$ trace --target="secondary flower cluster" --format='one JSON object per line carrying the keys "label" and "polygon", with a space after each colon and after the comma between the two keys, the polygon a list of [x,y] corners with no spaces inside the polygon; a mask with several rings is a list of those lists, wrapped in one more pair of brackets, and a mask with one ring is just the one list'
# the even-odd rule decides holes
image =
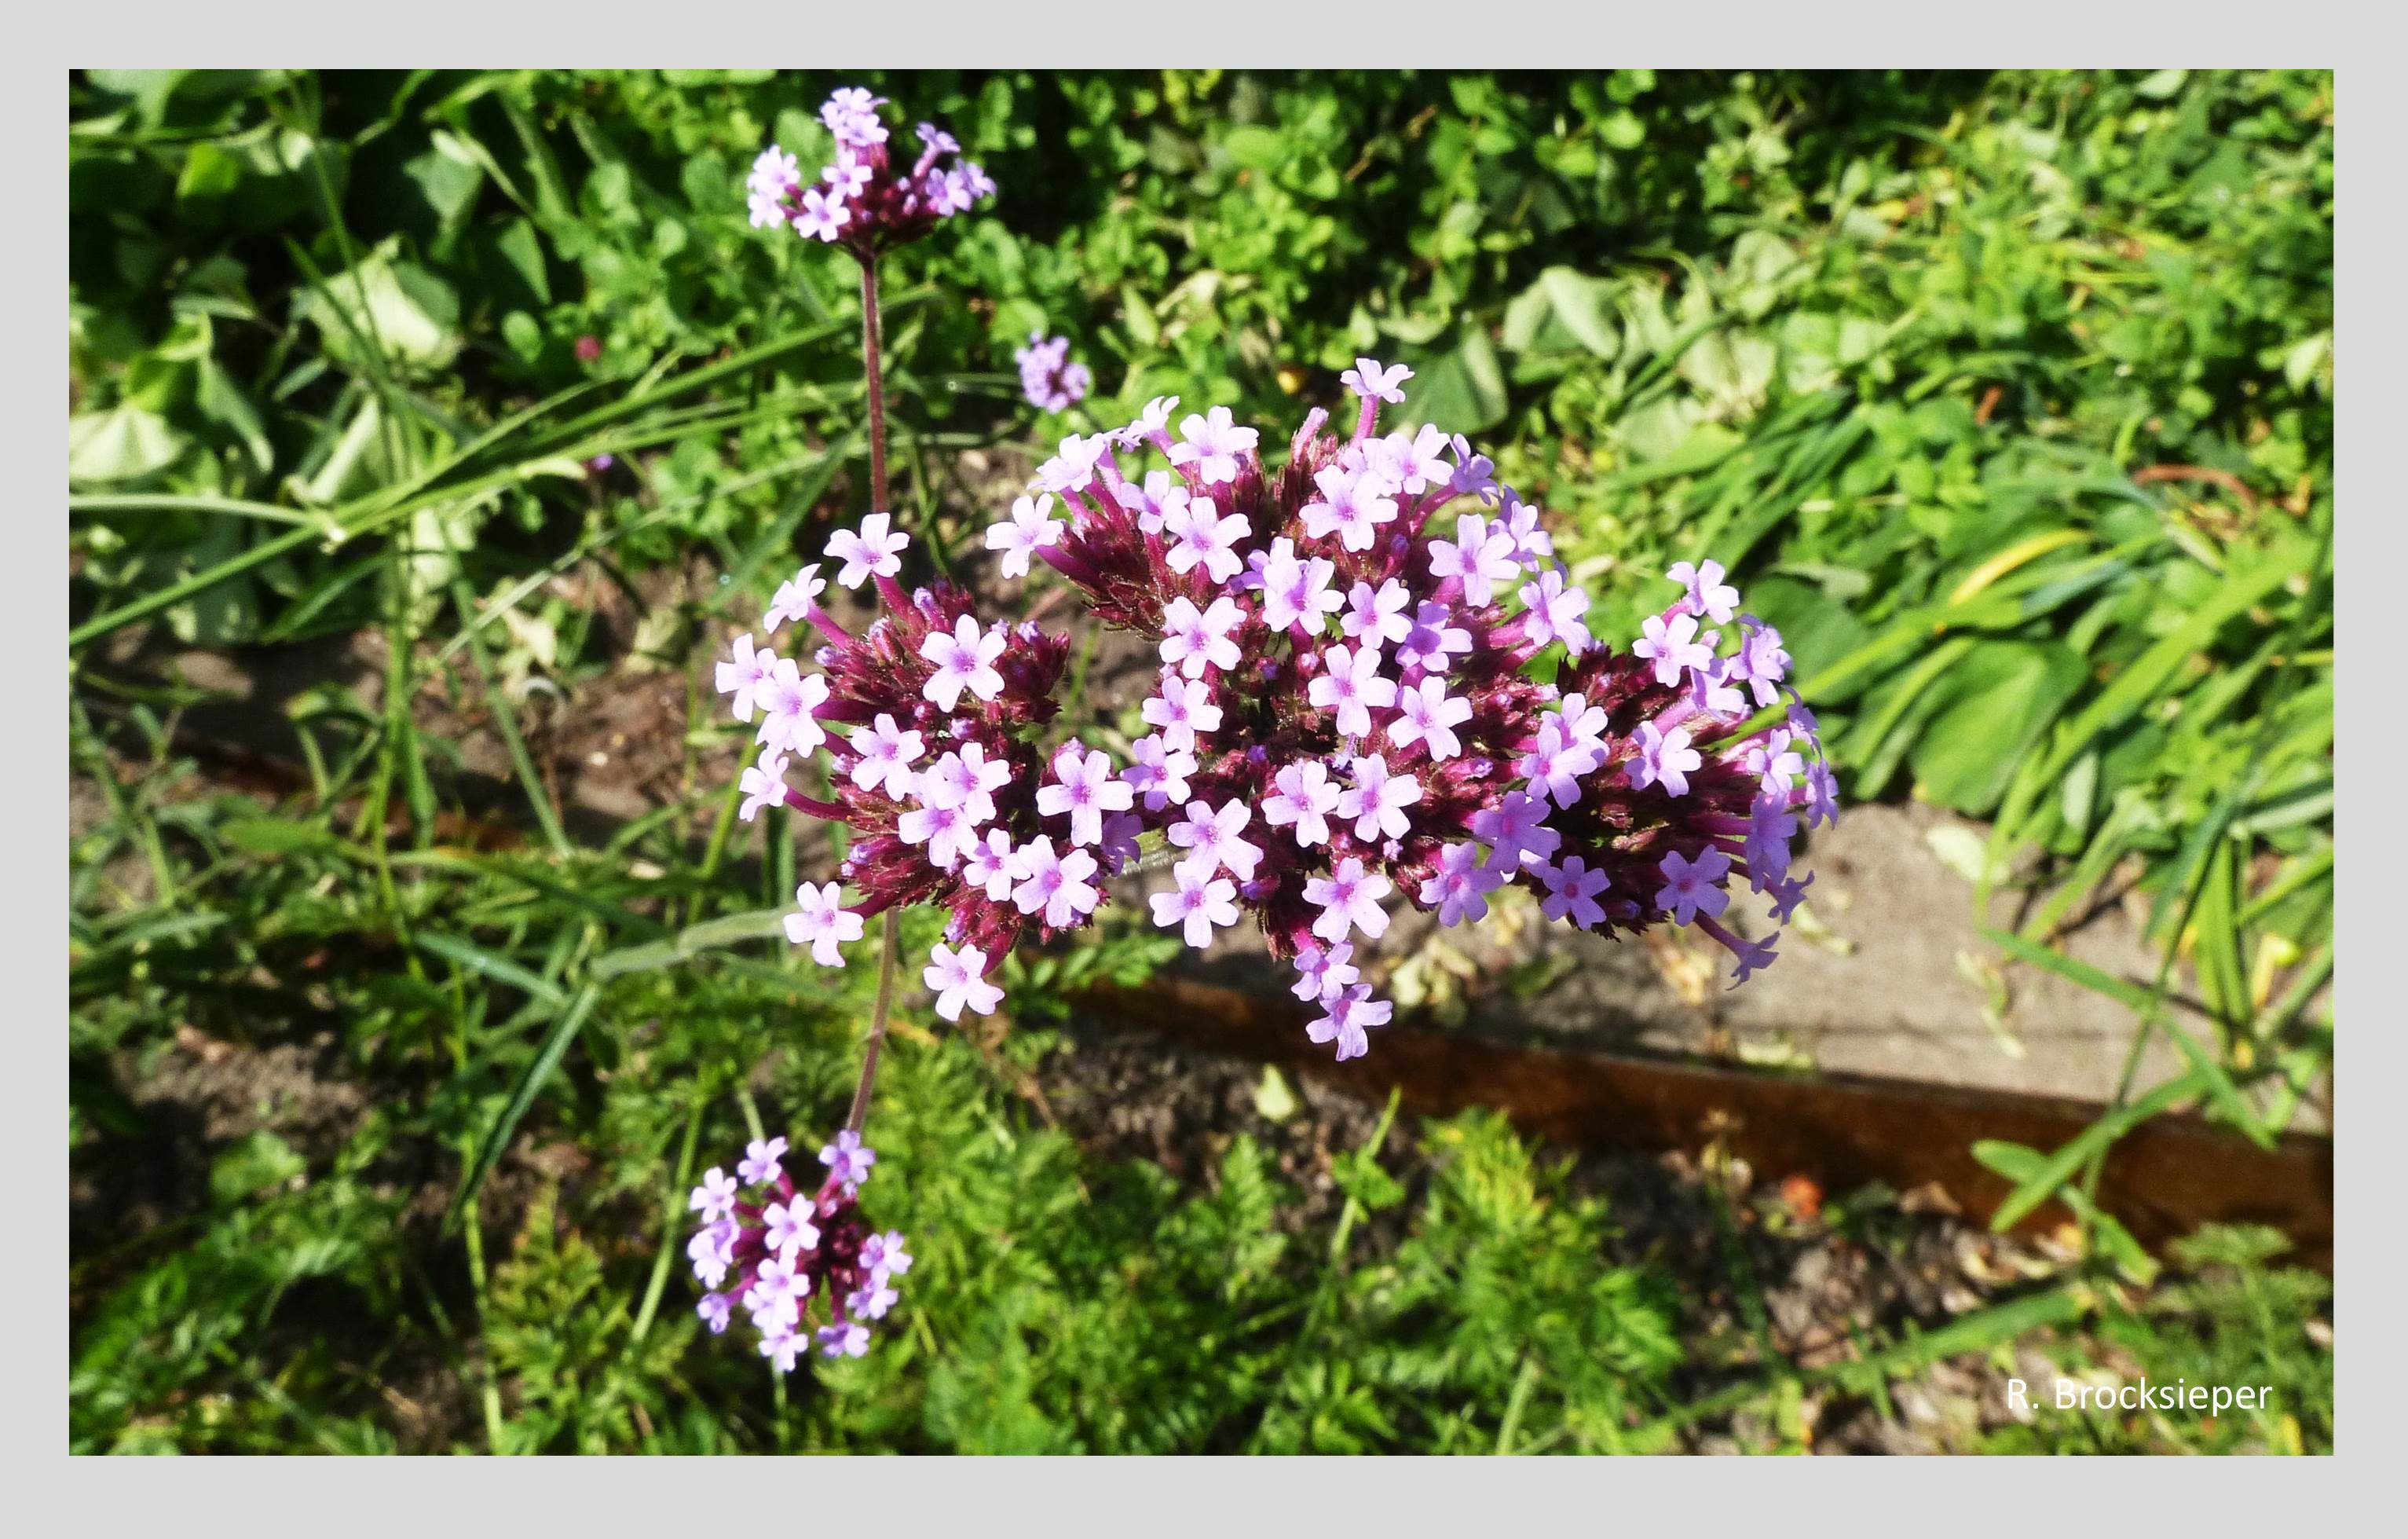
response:
{"label": "secondary flower cluster", "polygon": [[[1741,871],[1785,924],[1808,884],[1790,873],[1790,840],[1835,810],[1811,713],[1787,688],[1780,635],[1738,607],[1718,564],[1673,568],[1683,592],[1625,653],[1601,646],[1587,629],[1588,596],[1566,577],[1540,518],[1460,437],[1374,431],[1411,371],[1363,360],[1344,377],[1362,401],[1352,437],[1338,438],[1313,411],[1274,471],[1226,407],[1170,423],[1177,402],[1161,398],[1119,432],[1068,439],[986,539],[1009,576],[1041,559],[1073,583],[1099,619],[1152,639],[1163,666],[1127,765],[1075,740],[1041,755],[1030,740],[1052,716],[1068,639],[978,623],[964,594],[945,583],[907,595],[894,580],[906,541],[882,512],[828,542],[845,586],[874,577],[889,612],[856,639],[820,610],[817,564],[781,589],[765,624],[799,617],[829,638],[812,675],[740,640],[719,677],[742,720],[762,712],[763,761],[745,774],[745,816],[774,801],[850,824],[858,833],[842,872],[862,895],[847,906],[838,884],[801,887],[788,934],[831,966],[868,916],[898,902],[937,901],[952,917],[923,974],[944,1018],[996,1009],[1002,991],[985,979],[1028,927],[1045,935],[1086,925],[1145,837],[1177,852],[1170,886],[1148,899],[1154,919],[1199,946],[1250,912],[1321,1011],[1309,1034],[1353,1057],[1391,1012],[1361,979],[1354,946],[1383,934],[1393,894],[1455,924],[1481,917],[1505,884],[1530,888],[1547,915],[1607,933],[1692,923],[1734,953],[1741,981],[1773,959],[1775,938],[1749,942],[1720,922]],[[831,801],[786,786],[787,759],[825,745],[833,755]],[[1552,683],[1531,665],[1559,651]],[[1745,729],[1773,706],[1780,725]]]}
{"label": "secondary flower cluster", "polygon": [[1025,397],[1034,406],[1047,412],[1060,412],[1085,397],[1092,384],[1092,374],[1085,365],[1068,361],[1068,338],[1045,338],[1040,331],[1032,331],[1028,345],[1015,351]]}
{"label": "secondary flower cluster", "polygon": [[[870,1322],[882,1318],[897,1301],[894,1283],[913,1264],[900,1232],[873,1233],[858,1210],[857,1192],[877,1158],[854,1133],[846,1130],[819,1154],[828,1172],[814,1192],[806,1193],[782,1168],[789,1143],[781,1137],[751,1143],[733,1177],[713,1166],[689,1196],[700,1226],[687,1246],[695,1275],[708,1290],[696,1309],[713,1334],[725,1332],[735,1307],[744,1308],[760,1335],[760,1349],[779,1372],[789,1372],[814,1340],[826,1356],[861,1356],[867,1350]],[[807,1328],[815,1313],[826,1320],[814,1330]]]}
{"label": "secondary flower cluster", "polygon": [[755,228],[784,223],[805,237],[842,245],[863,258],[920,237],[942,219],[967,211],[996,188],[980,165],[961,159],[959,143],[944,130],[924,122],[916,125],[919,152],[908,162],[899,155],[877,109],[886,102],[859,88],[842,88],[830,97],[819,115],[836,139],[834,163],[823,168],[815,183],[805,184],[797,157],[773,144],[756,158],[747,183],[751,222]]}
{"label": "secondary flower cluster", "polygon": [[[840,943],[862,937],[866,919],[897,904],[938,903],[952,912],[951,945],[939,944],[926,975],[949,1020],[967,1003],[985,1014],[1001,993],[982,981],[1032,923],[1045,934],[1082,924],[1100,896],[1093,879],[1114,872],[1134,852],[1134,829],[1115,829],[1121,843],[1091,853],[1066,838],[1058,851],[1048,828],[1063,831],[1034,735],[1057,711],[1053,695],[1068,655],[1068,640],[1028,624],[982,626],[963,590],[942,582],[907,593],[895,579],[909,541],[882,511],[830,538],[825,554],[844,588],[871,583],[886,611],[857,635],[848,631],[817,602],[828,584],[813,563],[774,594],[765,628],[800,620],[824,636],[812,674],[741,635],[716,677],[740,721],[759,716],[760,759],[741,776],[743,819],[775,803],[851,827],[856,833],[838,873],[862,894],[846,906],[839,883],[801,885],[785,930],[824,965],[841,964]],[[828,798],[808,796],[787,784],[790,763],[824,748],[830,753]]]}

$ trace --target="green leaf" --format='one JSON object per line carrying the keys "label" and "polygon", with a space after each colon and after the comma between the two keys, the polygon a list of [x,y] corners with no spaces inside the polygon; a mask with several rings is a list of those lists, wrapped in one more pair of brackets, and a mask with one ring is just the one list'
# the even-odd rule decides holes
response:
{"label": "green leaf", "polygon": [[227,843],[247,853],[280,856],[311,852],[344,853],[349,849],[345,842],[326,829],[284,818],[261,817],[231,820],[219,827],[219,836]]}
{"label": "green leaf", "polygon": [[2060,643],[1984,639],[1974,644],[1936,687],[1946,701],[1912,752],[1909,759],[1922,790],[1934,801],[1977,816],[1996,806],[2028,753],[2082,685],[2087,674],[2080,657]]}
{"label": "green leaf", "polygon": [[260,1128],[235,1143],[210,1162],[209,1182],[212,1198],[222,1205],[233,1205],[272,1186],[280,1186],[307,1172],[307,1160],[275,1131]]}
{"label": "green leaf", "polygon": [[501,955],[459,937],[440,932],[419,930],[410,939],[420,948],[485,976],[509,985],[534,998],[557,1007],[566,1004],[568,997],[558,985]]}
{"label": "green leaf", "polygon": [[1543,270],[1538,280],[1507,306],[1500,341],[1508,352],[1559,352],[1577,345],[1601,359],[1611,359],[1620,352],[1621,333],[1613,300],[1618,285],[1559,266]]}
{"label": "green leaf", "polygon": [[394,362],[431,369],[449,363],[461,347],[459,297],[448,282],[413,263],[394,261],[380,253],[365,258],[358,266],[329,277],[323,287],[308,293],[300,307],[301,315],[320,327],[327,352],[359,367],[371,362],[359,353],[355,334]]}
{"label": "green leaf", "polygon": [[[2075,1184],[2061,1181],[2052,1195],[2092,1229],[2100,1250],[2129,1279],[2144,1287],[2154,1281],[2161,1269],[2124,1225],[2099,1208]],[[1977,1161],[2023,1188],[2046,1176],[2049,1161],[2038,1151],[2012,1142],[1980,1140],[1971,1147]]]}
{"label": "green leaf", "polygon": [[1504,418],[1509,405],[1503,374],[1485,329],[1476,324],[1458,326],[1452,350],[1426,361],[1414,360],[1415,378],[1401,413],[1407,427],[1434,423],[1442,432],[1469,434],[1487,430]]}
{"label": "green leaf", "polygon": [[516,1082],[507,1102],[471,1155],[461,1186],[446,1214],[445,1227],[452,1227],[494,1167],[545,1081],[558,1066],[599,1000],[599,988],[590,984],[583,987],[546,1035],[536,1055]]}
{"label": "green leaf", "polygon": [[156,412],[128,403],[104,410],[73,414],[68,423],[68,479],[75,485],[138,481],[163,470],[180,457],[191,441]]}

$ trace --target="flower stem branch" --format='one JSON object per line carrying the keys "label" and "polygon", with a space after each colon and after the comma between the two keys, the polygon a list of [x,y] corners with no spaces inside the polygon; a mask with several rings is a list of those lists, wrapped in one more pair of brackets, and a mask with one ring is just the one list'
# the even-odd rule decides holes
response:
{"label": "flower stem branch", "polygon": [[[890,511],[877,267],[873,254],[860,256],[864,363],[867,387],[867,433],[870,471],[872,511]],[[870,1030],[856,1087],[845,1127],[858,1135],[863,1129],[874,1088],[896,985],[899,928],[895,908],[889,906],[881,916],[881,964]]]}

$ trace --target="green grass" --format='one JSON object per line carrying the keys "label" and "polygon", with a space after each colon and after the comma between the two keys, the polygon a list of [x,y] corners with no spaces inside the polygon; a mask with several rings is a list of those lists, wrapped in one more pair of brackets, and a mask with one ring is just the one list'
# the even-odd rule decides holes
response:
{"label": "green grass", "polygon": [[[207,1166],[77,1251],[72,1434],[81,1447],[1625,1447],[1684,1424],[1660,1275],[1601,1260],[1602,1213],[1554,1196],[1527,1151],[1476,1119],[1425,1135],[1449,1170],[1374,1260],[1281,1227],[1279,1185],[1241,1148],[1202,1196],[1142,1169],[1083,1172],[968,1047],[906,1045],[878,1116],[914,1164],[882,1195],[941,1245],[1010,1233],[996,1256],[938,1258],[896,1349],[772,1402],[732,1344],[695,1344],[682,1279],[659,1262],[678,1185],[756,1114],[809,1129],[842,1105],[855,1000],[808,994],[754,918],[791,887],[791,831],[772,820],[761,858],[702,761],[726,729],[703,702],[687,726],[681,792],[656,814],[583,844],[552,793],[527,703],[649,658],[689,669],[863,496],[854,302],[842,257],[747,228],[739,183],[762,141],[818,148],[807,113],[831,81],[754,74],[85,73],[71,88],[71,770],[93,804],[71,852],[71,1150],[99,1172],[167,1147]],[[1718,556],[1788,638],[1850,797],[1914,796],[1992,821],[1984,875],[2020,899],[2001,950],[2114,995],[2185,1054],[2182,1080],[2126,1086],[2098,1129],[2064,1150],[1986,1149],[2031,1201],[2067,1197],[2113,1266],[2120,1229],[2086,1204],[2105,1144],[2134,1119],[2191,1100],[2260,1138],[2330,1075],[2332,81],[2322,73],[1814,77],[1637,73],[1579,78],[1420,75],[874,76],[868,84],[953,128],[1004,188],[995,209],[904,254],[887,277],[897,502],[940,567],[991,517],[964,452],[1023,453],[1165,392],[1291,421],[1362,351],[1414,365],[1416,409],[1479,439],[1553,517],[1560,548],[1625,631],[1673,559]],[[366,631],[387,639],[379,690],[315,689],[291,706],[308,784],[289,795],[237,795],[179,753],[175,726],[203,698],[122,659],[134,640],[309,655]],[[337,1136],[253,1115],[240,1138],[194,1140],[153,1091],[179,1026],[263,1053],[322,1036],[373,1110]],[[435,700],[499,729],[523,845],[478,855],[448,836],[460,752],[418,713]],[[2167,964],[2152,988],[2086,974],[2050,943],[2093,904],[2129,891]],[[1068,419],[1034,421],[1014,398],[1010,348],[1040,323],[1096,368],[1104,396]],[[1082,975],[1142,979],[1160,948],[1121,935],[1072,956],[1034,958],[1016,995],[1040,1018]],[[688,561],[724,580],[645,611],[631,645],[552,584],[568,572],[639,595]],[[475,1386],[465,1424],[398,1412],[418,1381]],[[2323,1414],[2233,1435],[2257,1447],[2329,1442]],[[577,1150],[589,1168],[545,1187],[528,1148]],[[1158,1397],[1192,1408],[1153,1424],[1111,1417]]]}

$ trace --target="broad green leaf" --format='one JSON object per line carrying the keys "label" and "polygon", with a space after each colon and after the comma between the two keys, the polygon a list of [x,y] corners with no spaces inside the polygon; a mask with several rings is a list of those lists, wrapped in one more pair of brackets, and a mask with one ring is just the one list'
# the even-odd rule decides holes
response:
{"label": "broad green leaf", "polygon": [[2079,656],[2058,643],[2001,640],[1977,640],[1936,687],[1946,700],[1909,757],[1922,792],[1937,802],[1977,816],[1996,806],[2024,758],[2083,684],[2087,673]]}
{"label": "broad green leaf", "polygon": [[68,478],[72,484],[93,484],[138,481],[169,467],[188,449],[190,440],[155,412],[129,403],[106,410],[71,415],[68,424]]}

